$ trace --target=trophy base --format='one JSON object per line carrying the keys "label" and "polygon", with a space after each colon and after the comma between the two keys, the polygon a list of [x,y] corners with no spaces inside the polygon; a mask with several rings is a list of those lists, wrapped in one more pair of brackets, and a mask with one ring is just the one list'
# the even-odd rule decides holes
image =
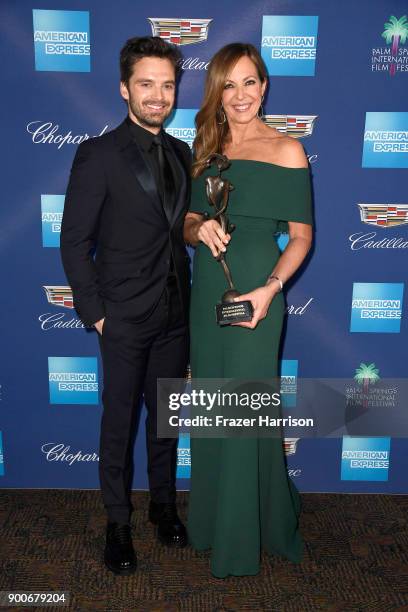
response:
{"label": "trophy base", "polygon": [[252,320],[253,314],[253,306],[251,301],[246,300],[244,301],[238,302],[220,303],[216,305],[216,320],[219,326],[229,325],[235,323],[248,322]]}

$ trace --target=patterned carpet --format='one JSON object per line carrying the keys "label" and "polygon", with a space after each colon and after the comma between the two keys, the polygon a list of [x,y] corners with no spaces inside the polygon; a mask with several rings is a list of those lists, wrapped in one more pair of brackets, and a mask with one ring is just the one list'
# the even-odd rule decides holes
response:
{"label": "patterned carpet", "polygon": [[[408,496],[315,494],[303,494],[302,530],[306,544],[304,559],[299,566],[281,559],[263,557],[261,573],[255,577],[231,578],[220,580],[212,578],[208,570],[208,553],[196,553],[189,548],[182,550],[167,550],[155,541],[153,528],[147,521],[148,494],[141,492],[134,493],[134,506],[139,509],[133,516],[133,528],[139,566],[137,573],[130,577],[114,577],[100,562],[104,541],[105,518],[98,491],[26,490],[2,490],[0,496],[0,590],[69,591],[71,595],[70,607],[23,608],[27,610],[69,610],[160,612],[225,612],[245,610],[251,611],[298,612],[323,610],[331,612],[366,611],[375,612],[408,611]],[[180,515],[185,518],[188,494],[183,492],[179,496]]]}

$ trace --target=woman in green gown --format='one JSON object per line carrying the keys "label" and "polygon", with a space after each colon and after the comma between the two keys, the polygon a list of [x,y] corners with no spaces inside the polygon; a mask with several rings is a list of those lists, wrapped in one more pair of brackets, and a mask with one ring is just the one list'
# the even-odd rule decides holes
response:
{"label": "woman in green gown", "polygon": [[[310,183],[307,159],[299,142],[265,125],[258,116],[267,83],[267,73],[260,55],[252,45],[234,43],[222,48],[213,58],[209,67],[203,104],[197,116],[197,135],[194,146],[193,183],[191,207],[185,222],[185,240],[195,247],[191,311],[191,368],[193,378],[269,379],[278,375],[278,352],[284,313],[283,285],[302,263],[311,245],[312,226]],[[303,545],[298,526],[300,503],[298,491],[287,474],[282,439],[254,437],[191,438],[192,468],[188,528],[190,542],[196,550],[211,549],[211,573],[217,577],[258,574],[261,549],[299,563]],[[224,154],[231,162],[230,167],[221,174],[235,186],[229,197],[228,218],[237,226],[233,233],[225,234],[216,220],[205,220],[204,213],[213,213],[206,196],[205,178],[216,173],[205,162],[215,153]],[[221,327],[215,323],[214,307],[226,289],[226,279],[216,256],[227,250],[228,263],[236,286],[242,294],[238,300],[251,300],[254,310],[253,321]],[[274,233],[287,229],[291,240],[282,255],[274,238]]]}

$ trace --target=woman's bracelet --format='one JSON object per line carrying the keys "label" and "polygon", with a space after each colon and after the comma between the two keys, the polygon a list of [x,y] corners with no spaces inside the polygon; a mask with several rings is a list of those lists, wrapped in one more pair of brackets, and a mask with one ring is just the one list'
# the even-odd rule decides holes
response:
{"label": "woman's bracelet", "polygon": [[278,276],[274,275],[270,275],[267,280],[271,280],[274,279],[278,281],[280,287],[279,291],[282,291],[283,289],[283,283],[281,279]]}

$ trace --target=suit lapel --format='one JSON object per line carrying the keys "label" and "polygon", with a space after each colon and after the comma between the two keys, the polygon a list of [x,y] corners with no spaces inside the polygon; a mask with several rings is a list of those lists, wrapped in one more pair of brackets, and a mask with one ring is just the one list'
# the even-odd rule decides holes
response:
{"label": "suit lapel", "polygon": [[154,178],[150,169],[146,163],[136,143],[132,141],[122,152],[124,158],[130,166],[135,177],[146,193],[155,203],[161,205],[159,196]]}
{"label": "suit lapel", "polygon": [[162,206],[155,181],[151,171],[144,159],[142,154],[137,144],[132,138],[128,127],[125,120],[117,129],[116,139],[119,145],[124,160],[130,169],[133,175],[150,199],[162,209]]}
{"label": "suit lapel", "polygon": [[[117,129],[115,134],[116,140],[124,160],[135,178],[148,196],[157,207],[162,211],[164,218],[166,218],[154,178],[142,155],[137,143],[134,142],[131,136],[130,131],[125,120]],[[184,209],[189,195],[189,178],[188,169],[184,161],[182,154],[178,149],[171,141],[164,131],[164,137],[168,146],[172,153],[181,178],[181,183],[176,186],[176,190],[174,208],[171,215],[167,218],[170,227],[172,227]]]}

